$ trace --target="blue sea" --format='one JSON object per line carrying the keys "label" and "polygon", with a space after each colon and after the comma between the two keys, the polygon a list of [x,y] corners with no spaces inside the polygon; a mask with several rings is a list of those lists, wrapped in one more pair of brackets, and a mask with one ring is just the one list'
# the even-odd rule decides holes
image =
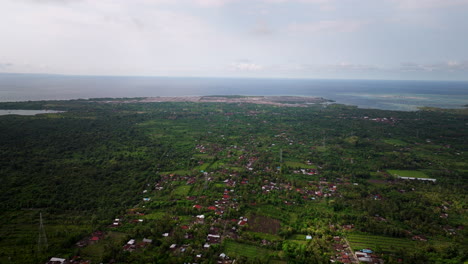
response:
{"label": "blue sea", "polygon": [[110,97],[114,98],[131,97],[180,96],[217,95],[268,95],[315,96],[333,100],[342,104],[355,105],[361,108],[369,108],[410,111],[422,106],[446,108],[460,108],[468,104],[468,82],[450,81],[395,81],[373,80],[333,80],[311,79],[271,79],[227,78],[197,78],[159,77],[120,77],[98,76],[78,76],[27,74],[10,74],[2,73],[0,77],[0,101],[4,102],[19,101],[81,99]]}

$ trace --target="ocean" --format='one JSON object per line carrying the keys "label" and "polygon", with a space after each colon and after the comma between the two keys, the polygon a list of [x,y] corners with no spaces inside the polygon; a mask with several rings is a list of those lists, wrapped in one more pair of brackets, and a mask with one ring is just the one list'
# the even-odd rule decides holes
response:
{"label": "ocean", "polygon": [[446,108],[461,108],[468,104],[468,82],[456,81],[395,81],[373,80],[332,80],[310,79],[256,79],[242,78],[148,77],[73,76],[32,74],[12,74],[2,73],[0,77],[0,102],[48,100],[58,100],[100,98],[175,96],[226,95],[266,95],[315,96],[333,100],[338,103],[357,106],[361,108],[373,108],[378,109],[411,111],[423,106]]}

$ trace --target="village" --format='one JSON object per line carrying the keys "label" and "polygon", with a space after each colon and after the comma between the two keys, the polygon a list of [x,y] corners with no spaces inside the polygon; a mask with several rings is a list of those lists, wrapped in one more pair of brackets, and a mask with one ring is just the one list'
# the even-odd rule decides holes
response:
{"label": "village", "polygon": [[[164,107],[140,109],[144,103],[122,102],[116,101],[97,105],[111,108],[111,113],[125,119],[125,125],[134,129],[120,129],[119,133],[128,133],[127,141],[139,135],[133,146],[125,146],[125,141],[114,141],[115,154],[107,159],[93,157],[96,167],[107,172],[102,177],[91,170],[88,175],[106,183],[90,195],[103,191],[115,195],[98,201],[109,205],[108,210],[82,217],[87,232],[77,233],[65,242],[70,245],[69,254],[48,254],[48,263],[326,263],[413,263],[428,252],[450,252],[465,233],[464,226],[458,215],[463,215],[463,207],[445,187],[451,182],[444,179],[444,175],[456,175],[456,171],[442,167],[443,159],[460,159],[455,140],[437,143],[444,138],[415,131],[410,139],[404,137],[405,128],[417,120],[424,120],[424,113],[417,118],[405,113],[371,111],[341,106],[328,106],[289,107],[238,102],[223,104],[211,102],[186,103],[164,102]],[[129,184],[113,190],[117,178]],[[83,208],[94,206],[95,200],[90,199]],[[108,127],[120,125],[116,118]],[[297,99],[283,97],[288,104]],[[119,113],[118,107],[127,108]],[[102,155],[108,153],[103,146]]]}
{"label": "village", "polygon": [[[296,187],[292,182],[280,180],[281,168],[273,169],[268,166],[261,169],[257,165],[258,157],[243,155],[236,157],[228,150],[245,148],[235,146],[227,149],[229,159],[236,162],[219,168],[210,170],[204,165],[206,161],[201,160],[196,163],[205,167],[207,171],[201,170],[197,173],[184,174],[174,173],[156,175],[158,180],[146,184],[141,192],[141,202],[133,208],[129,208],[125,214],[117,216],[103,231],[97,231],[76,243],[76,247],[83,248],[97,243],[106,238],[106,233],[136,227],[153,220],[147,215],[153,215],[165,207],[162,203],[169,203],[175,215],[171,217],[172,224],[155,238],[133,237],[121,245],[121,250],[130,253],[142,251],[152,246],[154,239],[161,241],[159,246],[164,247],[174,256],[187,255],[196,264],[208,259],[217,258],[217,263],[234,263],[238,255],[228,255],[223,250],[223,241],[244,241],[259,247],[273,248],[280,241],[254,238],[248,233],[256,230],[276,237],[281,227],[279,221],[252,213],[256,210],[245,210],[245,204],[254,209],[262,204],[271,202],[284,206],[298,206],[309,202],[320,203],[325,199],[340,196],[339,185],[353,185],[345,179],[338,178],[333,183],[320,176],[319,170],[309,160],[304,162],[304,168],[293,169],[290,173],[313,177],[306,183]],[[348,263],[384,263],[370,248],[354,252],[345,238],[334,236],[330,242],[331,262]],[[51,258],[48,264],[77,263],[92,263],[76,257],[70,260]],[[196,145],[196,151],[206,154],[208,150],[220,152],[219,147]],[[298,234],[294,234],[296,242],[305,243],[315,238],[309,234],[304,234],[297,240]],[[235,167],[244,166],[245,172],[228,170],[229,166]],[[355,225],[345,225],[339,229],[352,230]],[[253,223],[256,217],[268,222]],[[262,227],[264,224],[271,225],[270,229]],[[163,217],[169,217],[169,214],[159,214]],[[271,173],[275,176],[272,181]],[[244,216],[241,212],[248,212]],[[337,230],[332,226],[330,230]]]}

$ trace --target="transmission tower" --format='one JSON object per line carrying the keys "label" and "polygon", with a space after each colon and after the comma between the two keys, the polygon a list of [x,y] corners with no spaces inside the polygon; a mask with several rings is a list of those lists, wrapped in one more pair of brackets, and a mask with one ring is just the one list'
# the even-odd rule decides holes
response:
{"label": "transmission tower", "polygon": [[42,214],[41,212],[40,215],[40,222],[39,229],[38,248],[38,252],[40,253],[44,251],[48,248],[48,244],[46,235],[43,223]]}

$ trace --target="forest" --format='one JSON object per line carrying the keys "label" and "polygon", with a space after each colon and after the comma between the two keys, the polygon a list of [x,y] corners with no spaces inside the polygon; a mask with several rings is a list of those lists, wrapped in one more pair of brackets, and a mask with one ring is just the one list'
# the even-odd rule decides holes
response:
{"label": "forest", "polygon": [[246,103],[188,102],[144,102],[142,98],[103,98],[60,101],[0,102],[0,109],[50,109],[64,112],[28,116],[0,115],[0,263],[46,263],[52,258],[63,259],[67,263],[462,263],[468,261],[467,223],[468,157],[468,108],[448,109],[422,108],[417,111],[388,111],[327,103],[285,106]]}

